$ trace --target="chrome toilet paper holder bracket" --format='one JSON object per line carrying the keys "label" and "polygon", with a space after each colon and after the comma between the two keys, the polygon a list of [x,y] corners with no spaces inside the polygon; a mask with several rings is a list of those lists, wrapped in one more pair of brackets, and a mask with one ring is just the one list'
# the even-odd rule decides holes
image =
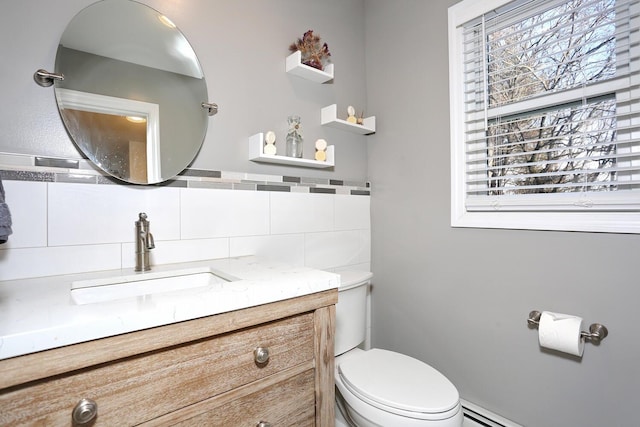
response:
{"label": "chrome toilet paper holder bracket", "polygon": [[[597,323],[592,323],[589,328],[589,332],[581,331],[580,335],[584,340],[589,340],[595,344],[599,344],[608,334],[608,329],[604,325]],[[541,312],[536,310],[532,310],[529,314],[527,321],[528,324],[536,328],[538,327],[540,322]]]}

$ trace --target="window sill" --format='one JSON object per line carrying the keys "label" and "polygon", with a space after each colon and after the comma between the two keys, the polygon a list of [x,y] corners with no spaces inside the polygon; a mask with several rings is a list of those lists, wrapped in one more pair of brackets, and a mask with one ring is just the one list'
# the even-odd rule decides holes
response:
{"label": "window sill", "polygon": [[467,212],[457,213],[452,209],[451,227],[531,230],[564,231],[595,232],[640,234],[640,214],[636,212],[511,212]]}

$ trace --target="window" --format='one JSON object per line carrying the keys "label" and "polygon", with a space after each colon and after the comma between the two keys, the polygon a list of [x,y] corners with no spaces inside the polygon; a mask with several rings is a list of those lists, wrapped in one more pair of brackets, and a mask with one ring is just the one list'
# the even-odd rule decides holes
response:
{"label": "window", "polygon": [[449,8],[449,45],[451,114],[452,226],[640,233],[640,0],[465,0]]}

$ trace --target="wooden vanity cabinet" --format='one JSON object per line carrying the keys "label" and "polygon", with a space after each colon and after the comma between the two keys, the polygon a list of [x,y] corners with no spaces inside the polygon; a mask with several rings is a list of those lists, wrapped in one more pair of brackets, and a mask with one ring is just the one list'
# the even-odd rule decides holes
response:
{"label": "wooden vanity cabinet", "polygon": [[[233,426],[281,426],[334,426],[333,344],[337,290],[332,290],[283,301],[59,348],[0,361],[0,426],[27,425],[73,426],[72,413],[81,399],[89,399],[97,404],[97,418],[89,425],[102,426],[128,425]],[[256,360],[256,348],[268,351],[268,361],[261,363]]]}

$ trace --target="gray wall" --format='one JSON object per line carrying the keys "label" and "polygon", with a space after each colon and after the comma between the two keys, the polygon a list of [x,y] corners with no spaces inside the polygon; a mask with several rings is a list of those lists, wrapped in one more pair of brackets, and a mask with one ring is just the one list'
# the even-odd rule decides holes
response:
{"label": "gray wall", "polygon": [[[372,263],[374,272],[373,345],[398,350],[426,361],[445,373],[460,390],[462,397],[530,427],[590,427],[639,425],[636,413],[640,389],[640,342],[637,338],[638,271],[639,235],[471,229],[450,228],[447,8],[454,0],[405,0],[399,1],[365,0],[368,107],[383,118],[369,144],[369,175],[372,182]],[[602,322],[611,333],[598,347],[587,343],[582,361],[539,350],[536,331],[527,328],[526,318],[532,308],[580,315],[588,322]]]}
{"label": "gray wall", "polygon": [[[320,126],[320,108],[336,103],[346,116],[346,107],[351,104],[360,109],[366,105],[364,53],[364,0],[237,0],[191,0],[185,3],[166,0],[141,1],[169,16],[187,37],[197,54],[205,74],[210,101],[219,104],[220,112],[210,120],[204,144],[192,167],[216,170],[341,179],[363,181],[366,177],[367,137]],[[52,88],[42,88],[34,83],[32,76],[39,67],[53,71],[58,42],[70,19],[94,0],[68,0],[56,2],[54,6],[43,0],[8,1],[0,0],[0,74],[5,84],[0,111],[0,152],[79,158],[79,154],[67,135],[58,114]],[[279,153],[284,153],[284,138],[289,114],[300,114],[304,129],[306,157],[313,158],[315,139],[323,138],[336,147],[336,165],[333,171],[257,164],[248,160],[248,137],[271,129],[277,132]],[[328,43],[335,66],[334,83],[321,85],[284,73],[289,44],[311,28]]]}

